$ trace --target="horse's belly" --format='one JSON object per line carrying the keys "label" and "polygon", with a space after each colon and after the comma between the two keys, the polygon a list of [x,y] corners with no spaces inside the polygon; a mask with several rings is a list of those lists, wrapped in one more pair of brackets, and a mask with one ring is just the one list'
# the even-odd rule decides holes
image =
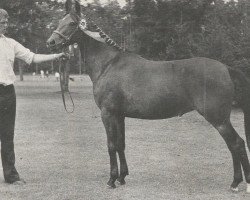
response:
{"label": "horse's belly", "polygon": [[167,98],[152,98],[136,100],[128,102],[125,103],[123,107],[123,112],[126,117],[145,119],[162,119],[169,118],[182,115],[183,114],[192,110],[191,106],[189,106],[188,102],[180,98],[174,97],[169,97]]}

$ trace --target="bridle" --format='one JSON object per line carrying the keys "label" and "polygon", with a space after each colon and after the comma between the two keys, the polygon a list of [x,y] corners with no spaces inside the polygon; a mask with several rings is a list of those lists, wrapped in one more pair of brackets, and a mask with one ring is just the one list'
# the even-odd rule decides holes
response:
{"label": "bridle", "polygon": [[52,32],[60,36],[65,40],[62,44],[62,46],[67,46],[69,43],[72,37],[78,30],[82,30],[82,31],[86,29],[87,25],[87,23],[85,19],[79,19],[79,17],[78,16],[71,13],[69,13],[69,14],[75,23],[77,23],[77,25],[72,33],[68,36],[66,36],[60,32],[56,30]]}
{"label": "bridle", "polygon": [[64,41],[66,42],[62,43],[64,45],[69,42],[72,37],[72,36],[77,30],[78,29],[74,30],[74,31],[71,35],[67,36],[64,35],[58,31],[56,30],[52,32],[56,34],[57,34],[66,40]]}
{"label": "bridle", "polygon": [[[66,76],[66,71],[64,67],[62,67],[62,60],[61,60],[59,65],[60,69],[59,71],[61,72],[60,75],[60,84],[62,96],[63,104],[66,111],[66,112],[71,113],[75,112],[74,111],[74,102],[72,98],[71,94],[69,90],[65,90],[64,87],[64,81],[62,81],[66,79],[64,79]],[[73,15],[74,14],[70,14],[71,18],[75,21],[74,22],[78,24],[72,33],[68,36],[66,36],[58,31],[56,30],[52,32],[60,36],[65,40],[62,44],[62,46],[66,46],[70,44],[70,41],[72,37],[78,30],[82,30],[86,29],[86,20],[82,19],[83,20],[78,20],[78,17]],[[72,110],[69,111],[67,108],[65,100],[65,92],[68,92],[70,99],[72,103]],[[64,78],[62,78],[63,76]]]}
{"label": "bridle", "polygon": [[64,39],[65,39],[65,42],[62,43],[62,46],[67,46],[65,45],[69,44],[69,42],[74,34],[78,31],[78,27],[80,26],[77,26],[73,32],[68,36],[63,35],[63,34],[56,30],[52,32],[60,36]]}

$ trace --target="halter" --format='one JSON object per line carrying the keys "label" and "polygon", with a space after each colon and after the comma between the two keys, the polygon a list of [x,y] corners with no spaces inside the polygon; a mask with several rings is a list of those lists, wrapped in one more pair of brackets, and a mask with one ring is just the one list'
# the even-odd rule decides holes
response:
{"label": "halter", "polygon": [[58,31],[56,30],[52,32],[60,36],[64,39],[65,39],[65,42],[62,43],[63,46],[69,44],[69,42],[74,34],[79,30],[81,30],[82,31],[86,29],[87,25],[87,23],[85,19],[81,19],[78,23],[78,19],[77,19],[78,17],[74,15],[71,12],[70,15],[74,22],[76,22],[78,24],[72,33],[68,36],[66,36]]}

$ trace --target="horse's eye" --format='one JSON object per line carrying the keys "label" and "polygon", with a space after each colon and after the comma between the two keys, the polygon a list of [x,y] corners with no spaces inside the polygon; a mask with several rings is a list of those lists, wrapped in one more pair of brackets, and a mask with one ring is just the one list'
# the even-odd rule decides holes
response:
{"label": "horse's eye", "polygon": [[70,25],[71,26],[75,26],[77,24],[74,22],[70,22],[69,26]]}

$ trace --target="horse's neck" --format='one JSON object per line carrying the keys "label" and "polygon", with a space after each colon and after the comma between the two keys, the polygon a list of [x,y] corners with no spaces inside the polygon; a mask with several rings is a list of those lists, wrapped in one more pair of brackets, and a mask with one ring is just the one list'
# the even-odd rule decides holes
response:
{"label": "horse's neck", "polygon": [[114,49],[113,49],[105,44],[98,41],[92,40],[94,39],[89,39],[89,40],[79,44],[81,54],[84,60],[85,60],[87,72],[91,79],[93,83],[96,83],[101,75],[105,70],[105,69],[110,61],[114,58],[115,58],[118,53],[119,52]]}

